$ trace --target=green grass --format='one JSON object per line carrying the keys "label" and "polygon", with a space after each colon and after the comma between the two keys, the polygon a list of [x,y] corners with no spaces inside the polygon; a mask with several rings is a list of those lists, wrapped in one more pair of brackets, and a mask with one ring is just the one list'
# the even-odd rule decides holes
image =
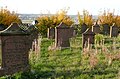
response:
{"label": "green grass", "polygon": [[[97,64],[93,67],[91,67],[90,62],[90,57],[92,57],[91,54],[92,52],[87,53],[87,51],[84,55],[84,52],[82,52],[81,46],[78,48],[70,48],[59,50],[48,51],[48,47],[52,44],[53,44],[54,40],[50,40],[45,38],[43,38],[41,44],[41,48],[40,55],[38,61],[37,59],[36,61],[34,57],[33,60],[30,61],[31,66],[31,70],[30,71],[17,73],[9,77],[2,77],[2,79],[36,79],[118,79],[120,71],[119,72],[120,65],[120,61],[118,60],[113,60],[112,64],[110,65],[108,65],[108,60],[106,59],[106,55],[102,52],[97,54],[96,56],[98,60]],[[94,57],[93,60],[95,59]],[[34,61],[34,64],[33,62]]]}

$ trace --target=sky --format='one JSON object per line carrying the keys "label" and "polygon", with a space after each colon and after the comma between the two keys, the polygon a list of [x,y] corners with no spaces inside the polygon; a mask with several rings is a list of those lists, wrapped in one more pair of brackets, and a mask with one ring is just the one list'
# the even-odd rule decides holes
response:
{"label": "sky", "polygon": [[45,12],[45,14],[49,13],[54,14],[61,9],[64,9],[69,7],[68,14],[75,15],[78,13],[78,10],[81,14],[83,10],[88,10],[90,14],[96,15],[100,13],[101,11],[103,12],[105,10],[110,10],[112,12],[115,8],[115,13],[118,14],[120,14],[120,1],[118,0],[0,0],[0,7],[3,7],[3,9],[6,5],[7,7],[10,11],[14,11],[18,13],[36,14],[42,14],[40,13],[44,14]]}

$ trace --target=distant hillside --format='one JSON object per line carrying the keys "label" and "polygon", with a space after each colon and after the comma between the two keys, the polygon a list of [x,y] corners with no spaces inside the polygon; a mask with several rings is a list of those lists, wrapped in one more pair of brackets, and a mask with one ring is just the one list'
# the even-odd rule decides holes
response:
{"label": "distant hillside", "polygon": [[[48,15],[49,16],[54,14],[18,14],[19,18],[22,20],[26,21],[27,19],[27,21],[30,20],[30,22],[36,19],[37,17],[45,15]],[[69,15],[77,24],[78,18],[77,20],[77,15]],[[93,19],[97,19],[97,15],[93,15]]]}

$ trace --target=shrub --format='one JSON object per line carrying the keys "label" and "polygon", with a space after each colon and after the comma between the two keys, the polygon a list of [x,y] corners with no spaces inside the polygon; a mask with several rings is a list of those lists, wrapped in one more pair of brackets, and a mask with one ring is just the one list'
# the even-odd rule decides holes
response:
{"label": "shrub", "polygon": [[100,41],[104,39],[104,36],[101,34],[96,34],[95,37],[96,41]]}
{"label": "shrub", "polygon": [[39,31],[41,34],[42,35],[46,35],[47,31],[47,28],[52,27],[54,27],[52,25],[52,21],[50,17],[48,16],[42,16],[37,18],[38,22],[37,26],[39,30]]}
{"label": "shrub", "polygon": [[3,24],[7,27],[8,26],[13,22],[15,22],[19,24],[20,22],[21,24],[21,21],[18,16],[14,11],[12,12],[11,12],[6,8],[1,8],[0,11],[0,24]]}
{"label": "shrub", "polygon": [[79,11],[78,14],[78,20],[80,25],[82,25],[84,22],[87,26],[91,27],[93,23],[92,14],[91,16],[87,10],[83,10],[83,18],[81,17]]}
{"label": "shrub", "polygon": [[100,21],[100,24],[109,24],[110,26],[114,23],[115,23],[119,24],[117,22],[118,16],[116,16],[115,17],[114,12],[108,12],[110,11],[106,12],[106,10],[104,10],[103,14],[102,14],[98,16],[98,20]]}
{"label": "shrub", "polygon": [[73,20],[67,15],[67,11],[65,10],[61,10],[58,12],[54,15],[47,16],[49,15],[38,17],[37,19],[39,23],[37,24],[37,28],[38,27],[41,34],[45,36],[47,35],[47,29],[53,27],[53,28],[60,24],[62,22],[64,22],[66,25],[71,26],[73,24]]}

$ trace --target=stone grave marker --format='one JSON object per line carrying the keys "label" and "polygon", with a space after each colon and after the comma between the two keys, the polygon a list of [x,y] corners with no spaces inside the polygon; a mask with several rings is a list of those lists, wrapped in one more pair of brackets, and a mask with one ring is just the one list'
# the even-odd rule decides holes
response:
{"label": "stone grave marker", "polygon": [[80,28],[79,24],[72,24],[71,27],[74,28],[73,36],[75,36],[79,34],[80,33],[82,32],[78,30],[80,29]]}
{"label": "stone grave marker", "polygon": [[83,33],[87,30],[88,26],[84,23],[81,25],[81,33]]}
{"label": "stone grave marker", "polygon": [[30,49],[31,47],[32,51],[36,52],[34,53],[39,53],[40,51],[39,46],[40,48],[39,44],[39,41],[38,40],[40,35],[38,30],[36,26],[34,25],[30,25],[27,31],[30,33],[29,40],[32,42],[30,46],[31,46]]}
{"label": "stone grave marker", "polygon": [[55,28],[48,28],[47,37],[50,39],[55,39]]}
{"label": "stone grave marker", "polygon": [[28,56],[29,52],[29,44],[30,46],[29,36],[30,34],[23,31],[22,30],[18,25],[17,23],[12,23],[9,27],[2,31],[0,31],[0,44],[2,56],[2,62],[0,72],[0,76],[6,75],[10,75],[20,71],[25,71],[29,69],[29,58],[28,60],[29,54]]}
{"label": "stone grave marker", "polygon": [[57,48],[61,47],[59,48],[65,48],[70,47],[70,44],[69,40],[73,35],[74,28],[70,27],[69,27],[65,24],[62,22],[61,21],[60,25],[57,26],[55,30],[55,47],[59,47]]}
{"label": "stone grave marker", "polygon": [[86,30],[82,35],[82,46],[83,48],[87,47],[91,44],[94,44],[94,38],[95,40],[94,36],[95,38],[95,33],[93,32],[92,31],[90,28]]}
{"label": "stone grave marker", "polygon": [[103,27],[103,34],[105,35],[109,35],[110,33],[110,26],[108,24],[104,24],[102,25]]}
{"label": "stone grave marker", "polygon": [[96,22],[92,27],[92,31],[96,34],[100,33],[100,27]]}
{"label": "stone grave marker", "polygon": [[114,23],[110,28],[110,37],[117,37],[118,35],[118,25],[117,27]]}

